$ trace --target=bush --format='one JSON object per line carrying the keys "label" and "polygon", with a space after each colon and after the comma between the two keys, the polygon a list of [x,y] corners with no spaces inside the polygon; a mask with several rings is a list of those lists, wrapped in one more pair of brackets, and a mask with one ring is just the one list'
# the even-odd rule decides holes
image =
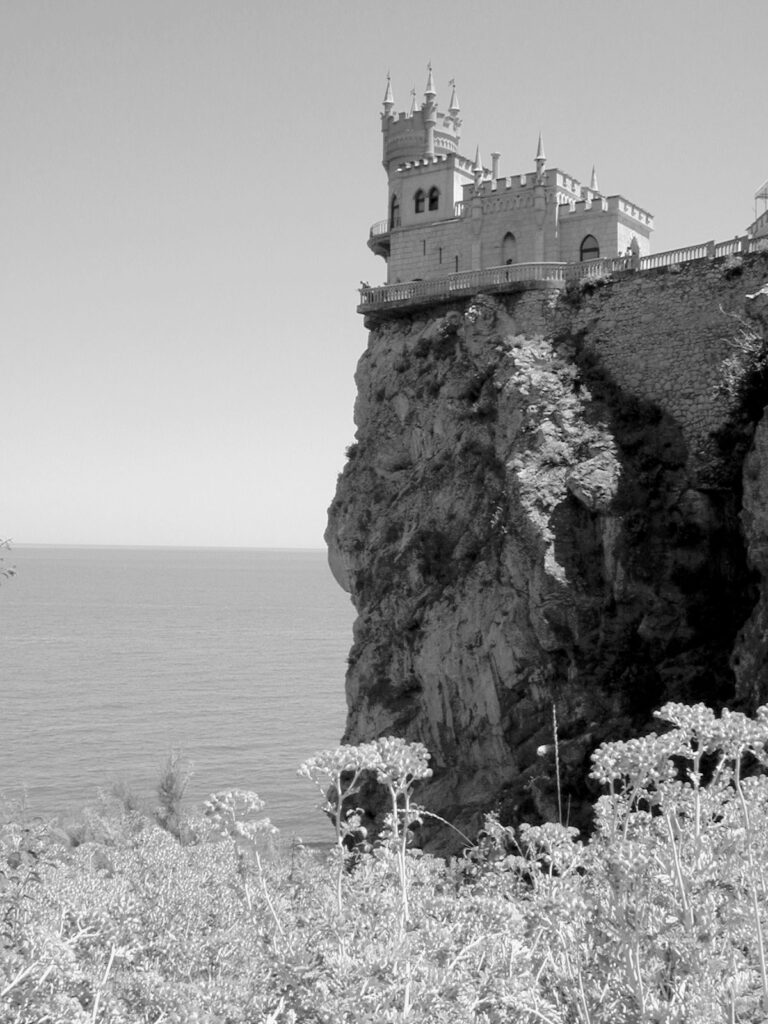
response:
{"label": "bush", "polygon": [[[508,826],[490,814],[475,844],[451,864],[409,848],[409,831],[427,811],[412,802],[412,786],[429,773],[425,747],[394,738],[319,753],[301,771],[320,785],[341,841],[330,856],[278,839],[256,793],[217,793],[206,804],[206,817],[190,821],[199,841],[185,847],[151,820],[138,830],[117,803],[102,811],[104,842],[89,839],[76,848],[63,848],[52,825],[5,820],[0,827],[0,907],[4,956],[0,958],[0,1023],[65,1022],[244,1024],[382,1024],[409,1019],[439,1024],[565,1024],[762,1022],[768,1013],[765,933],[768,921],[768,707],[754,716],[667,703],[659,713],[665,732],[600,747],[593,756],[593,778],[607,790],[595,807],[595,833],[587,840],[560,824]],[[360,825],[341,809],[367,771],[390,793],[389,827],[350,855],[342,840]]]}

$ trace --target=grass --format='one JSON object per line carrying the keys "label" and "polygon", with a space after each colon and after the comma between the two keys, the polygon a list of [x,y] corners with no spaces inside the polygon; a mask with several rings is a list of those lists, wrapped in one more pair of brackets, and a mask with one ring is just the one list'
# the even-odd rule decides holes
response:
{"label": "grass", "polygon": [[[436,1024],[622,1024],[763,1022],[768,1015],[766,936],[768,912],[768,707],[751,717],[725,711],[719,716],[704,706],[667,705],[658,713],[664,730],[639,739],[602,745],[593,757],[593,779],[605,789],[595,806],[595,830],[588,839],[556,822],[512,828],[491,815],[463,856],[450,862],[420,854],[408,841],[425,811],[412,803],[412,784],[429,773],[424,747],[393,738],[317,754],[300,771],[319,785],[331,811],[337,841],[328,857],[284,838],[269,824],[257,794],[237,791],[212,795],[201,814],[187,814],[178,830],[163,829],[156,814],[124,799],[108,799],[73,830],[8,814],[0,827],[0,1022],[70,1022],[150,1024],[384,1024],[402,1021]],[[372,772],[390,796],[390,819],[382,837],[363,837],[355,810],[344,814],[335,796],[353,798],[364,771]],[[179,793],[166,765],[165,793]]]}

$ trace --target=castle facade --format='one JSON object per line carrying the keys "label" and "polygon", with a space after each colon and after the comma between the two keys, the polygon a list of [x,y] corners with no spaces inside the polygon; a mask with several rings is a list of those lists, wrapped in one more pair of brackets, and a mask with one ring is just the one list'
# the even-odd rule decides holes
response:
{"label": "castle facade", "polygon": [[414,90],[410,112],[395,114],[392,88],[388,77],[381,118],[384,167],[388,181],[387,218],[371,228],[368,246],[387,261],[387,283],[439,279],[454,273],[520,263],[570,263],[631,254],[637,258],[649,254],[653,216],[621,195],[604,196],[599,190],[594,170],[588,187],[560,168],[548,168],[541,136],[532,171],[510,177],[499,177],[499,153],[492,153],[492,168],[485,168],[478,149],[473,160],[459,153],[461,118],[454,82],[447,111],[440,112],[430,65],[423,103],[417,108]]}

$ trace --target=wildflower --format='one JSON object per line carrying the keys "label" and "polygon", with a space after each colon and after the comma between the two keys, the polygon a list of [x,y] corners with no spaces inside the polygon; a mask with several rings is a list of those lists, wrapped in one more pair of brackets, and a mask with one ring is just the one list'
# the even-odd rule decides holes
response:
{"label": "wildflower", "polygon": [[431,756],[424,745],[419,742],[409,742],[401,738],[391,736],[378,739],[374,744],[378,757],[375,766],[377,778],[380,782],[401,792],[415,781],[429,778],[434,773],[427,763]]}

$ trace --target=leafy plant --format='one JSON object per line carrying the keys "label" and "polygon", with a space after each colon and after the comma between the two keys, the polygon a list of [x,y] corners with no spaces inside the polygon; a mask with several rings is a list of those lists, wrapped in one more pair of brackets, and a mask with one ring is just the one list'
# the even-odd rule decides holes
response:
{"label": "leafy plant", "polygon": [[[765,948],[768,919],[768,706],[753,716],[669,702],[659,712],[660,732],[600,747],[593,756],[593,779],[606,790],[595,806],[595,832],[587,839],[559,823],[507,825],[492,813],[462,857],[449,863],[409,847],[409,834],[427,811],[414,803],[414,789],[431,772],[425,747],[394,737],[318,753],[300,771],[319,786],[336,835],[331,854],[282,841],[256,792],[234,790],[213,794],[201,817],[187,817],[194,843],[182,845],[153,819],[110,799],[86,816],[79,845],[71,845],[65,831],[15,812],[0,822],[0,911],[4,947],[0,962],[0,1024],[56,1021],[79,1024],[380,1024],[414,1020],[440,1024],[623,1024],[761,1024],[768,1014]],[[383,786],[390,803],[387,830],[359,845],[352,858],[344,842],[362,837],[360,818],[348,807],[364,780]]]}

